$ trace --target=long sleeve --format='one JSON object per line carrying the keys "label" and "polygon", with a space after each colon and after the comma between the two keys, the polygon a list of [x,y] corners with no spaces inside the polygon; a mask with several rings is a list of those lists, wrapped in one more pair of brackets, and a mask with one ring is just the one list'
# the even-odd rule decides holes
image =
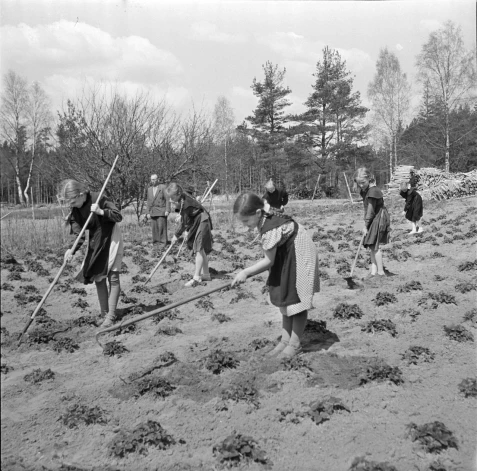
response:
{"label": "long sleeve", "polygon": [[[74,236],[75,239],[79,234],[81,232],[82,226],[74,219],[73,214],[70,214],[69,218],[70,230],[70,235]],[[75,253],[82,247],[85,241],[85,234],[84,232],[82,236],[79,240],[74,252]]]}
{"label": "long sleeve", "polygon": [[166,187],[164,187],[163,190],[163,195],[166,202],[166,207],[165,211],[169,213],[170,213],[171,209],[171,205],[170,200],[166,192]]}
{"label": "long sleeve", "polygon": [[377,201],[375,198],[368,198],[368,204],[365,216],[365,225],[368,230],[374,218],[376,213],[376,209]]}
{"label": "long sleeve", "polygon": [[104,215],[97,217],[102,217],[106,221],[117,223],[122,221],[122,216],[120,212],[111,200],[103,200],[103,204],[99,206],[104,210]]}
{"label": "long sleeve", "polygon": [[151,210],[152,197],[151,199],[150,195],[150,192],[148,187],[147,192],[147,210],[149,214]]}

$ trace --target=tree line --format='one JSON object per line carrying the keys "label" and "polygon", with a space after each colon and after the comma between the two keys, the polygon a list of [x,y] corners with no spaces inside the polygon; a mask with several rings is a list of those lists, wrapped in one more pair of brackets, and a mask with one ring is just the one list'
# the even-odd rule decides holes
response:
{"label": "tree line", "polygon": [[373,80],[369,83],[367,93],[371,109],[363,106],[359,92],[353,90],[354,78],[338,51],[325,47],[315,69],[314,80],[303,113],[293,115],[287,112],[291,90],[285,83],[286,69],[267,61],[262,67],[263,77],[252,81],[251,88],[258,101],[256,108],[238,127],[230,101],[224,96],[219,97],[212,112],[194,107],[185,115],[177,115],[165,100],[158,100],[139,90],[135,96],[122,95],[113,85],[103,84],[85,88],[81,96],[67,101],[65,109],[57,112],[56,121],[50,110],[49,99],[39,83],[28,84],[26,79],[14,71],[8,71],[3,78],[0,118],[1,144],[0,148],[2,201],[25,204],[55,201],[58,181],[68,176],[83,181],[93,189],[100,187],[116,155],[121,156],[107,191],[121,207],[133,205],[139,216],[143,209],[145,193],[151,173],[157,173],[162,181],[178,180],[192,190],[203,191],[207,181],[219,178],[216,191],[227,194],[248,190],[261,191],[264,182],[271,177],[294,193],[307,196],[318,186],[321,193],[333,196],[345,191],[343,172],[349,175],[358,167],[365,165],[374,170],[381,185],[386,183],[397,165],[436,166],[451,171],[467,171],[477,166],[477,116],[475,51],[465,50],[459,26],[450,22],[431,34],[416,59],[418,82],[421,92],[421,104],[417,114],[411,108],[411,85],[395,54],[384,47],[380,52]]}

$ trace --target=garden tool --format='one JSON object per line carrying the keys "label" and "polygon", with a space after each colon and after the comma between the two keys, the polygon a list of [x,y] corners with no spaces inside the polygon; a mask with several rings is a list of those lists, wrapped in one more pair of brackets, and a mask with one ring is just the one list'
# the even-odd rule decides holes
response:
{"label": "garden tool", "polygon": [[144,286],[148,283],[160,265],[164,260],[172,248],[174,244],[172,242],[169,247],[163,255],[146,280],[143,285]]}
{"label": "garden tool", "polygon": [[[27,331],[32,322],[56,284],[66,266],[68,262],[65,259],[57,274],[50,285],[48,289],[32,314],[30,318],[18,338],[18,344],[20,346],[23,334]],[[112,165],[106,180],[103,185],[96,201],[96,204],[98,204],[105,190],[107,184],[113,172],[115,166],[119,158],[119,155],[117,155]],[[80,240],[85,232],[92,217],[93,213],[91,212],[88,217],[84,225],[76,239],[71,249],[71,252],[74,252]]]}
{"label": "garden tool", "polygon": [[360,285],[355,282],[352,278],[353,274],[357,261],[365,236],[365,234],[363,234],[361,238],[353,264],[351,270],[350,275],[349,277],[345,277],[345,281],[346,279],[348,285],[348,289],[357,289],[361,287]]}
{"label": "garden tool", "polygon": [[13,212],[10,212],[6,214],[0,218],[0,220],[2,220],[10,214]]}
{"label": "garden tool", "polygon": [[[197,294],[186,299],[178,301],[167,306],[148,312],[137,317],[132,319],[122,321],[122,322],[113,326],[104,329],[97,332],[95,336],[97,342],[103,349],[103,345],[98,340],[99,335],[126,327],[137,322],[144,320],[153,316],[177,307],[195,300],[209,295],[213,293],[224,289],[231,288],[231,282],[221,285],[206,291],[202,293]],[[262,270],[254,275],[257,275],[267,270]]]}

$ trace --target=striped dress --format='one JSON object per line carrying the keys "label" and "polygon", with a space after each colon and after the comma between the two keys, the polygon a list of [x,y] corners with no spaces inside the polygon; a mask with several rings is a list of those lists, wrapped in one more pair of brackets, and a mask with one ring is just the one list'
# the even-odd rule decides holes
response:
{"label": "striped dress", "polygon": [[[288,316],[292,316],[306,310],[313,309],[313,294],[320,291],[318,252],[315,245],[304,227],[298,224],[298,229],[293,246],[295,251],[296,263],[296,289],[299,299],[298,303],[279,308],[282,314]],[[281,225],[264,233],[261,237],[261,242],[263,250],[270,250],[276,246],[279,247],[286,243],[293,235],[295,222],[291,222]]]}

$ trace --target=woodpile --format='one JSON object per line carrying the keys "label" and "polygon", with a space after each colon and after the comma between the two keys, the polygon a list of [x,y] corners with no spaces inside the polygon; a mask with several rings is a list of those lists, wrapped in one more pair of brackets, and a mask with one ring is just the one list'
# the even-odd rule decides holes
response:
{"label": "woodpile", "polygon": [[477,194],[477,170],[465,173],[450,173],[432,167],[415,170],[413,166],[397,166],[392,176],[388,188],[389,194],[399,194],[399,187],[402,182],[408,182],[412,175],[418,179],[417,189],[424,199],[433,199],[440,200],[470,196]]}
{"label": "woodpile", "polygon": [[435,199],[440,200],[470,196],[477,194],[477,170],[465,173],[449,173],[432,167],[430,168],[424,168],[414,171],[414,175],[418,178],[417,188],[423,198],[428,199]]}

